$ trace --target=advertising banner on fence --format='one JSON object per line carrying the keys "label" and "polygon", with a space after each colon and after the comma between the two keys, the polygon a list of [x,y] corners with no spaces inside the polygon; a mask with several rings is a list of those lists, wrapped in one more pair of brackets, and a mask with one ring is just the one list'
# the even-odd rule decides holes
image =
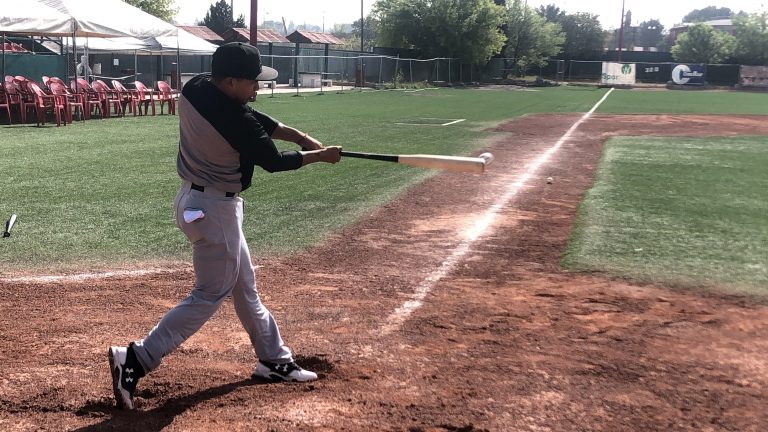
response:
{"label": "advertising banner on fence", "polygon": [[603,62],[602,67],[601,84],[614,85],[633,85],[636,81],[636,64],[626,64],[610,62]]}
{"label": "advertising banner on fence", "polygon": [[682,85],[696,85],[701,86],[705,84],[705,78],[706,66],[698,64],[679,64],[672,69],[672,80],[675,84]]}
{"label": "advertising banner on fence", "polygon": [[764,66],[746,66],[742,65],[740,73],[740,85],[747,87],[755,87],[768,88],[768,67]]}

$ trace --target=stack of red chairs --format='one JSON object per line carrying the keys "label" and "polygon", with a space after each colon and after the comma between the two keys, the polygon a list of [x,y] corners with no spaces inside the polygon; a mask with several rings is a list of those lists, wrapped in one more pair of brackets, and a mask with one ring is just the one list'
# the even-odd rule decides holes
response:
{"label": "stack of red chairs", "polygon": [[73,113],[75,112],[79,113],[80,120],[83,121],[87,119],[87,113],[85,109],[85,105],[82,99],[82,95],[79,95],[69,92],[65,84],[60,79],[52,79],[48,81],[48,87],[52,94],[62,97],[66,107],[67,122],[72,123],[73,121]]}
{"label": "stack of red chairs", "polygon": [[100,96],[102,103],[102,109],[106,116],[110,117],[112,113],[112,109],[114,109],[114,114],[118,116],[124,116],[121,100],[119,94],[108,86],[102,80],[96,80],[91,84],[91,88]]}
{"label": "stack of red chairs", "polygon": [[10,42],[6,42],[2,45],[4,45],[4,49],[5,51],[16,52],[30,52],[22,46],[16,43]]}
{"label": "stack of red chairs", "polygon": [[3,85],[0,89],[0,110],[5,109],[6,114],[7,113],[9,125],[13,124],[12,123],[11,112],[10,108],[11,104],[10,101],[10,97],[4,89]]}
{"label": "stack of red chairs", "polygon": [[98,112],[99,117],[104,118],[106,110],[102,110],[102,101],[100,95],[92,89],[85,79],[78,78],[76,82],[75,80],[70,81],[70,88],[74,94],[79,95],[84,107],[85,114],[85,118],[90,119],[94,114]]}
{"label": "stack of red chairs", "polygon": [[168,113],[174,115],[176,114],[176,102],[178,99],[178,91],[172,89],[168,83],[164,81],[158,81],[157,84],[158,92],[157,99],[160,103],[160,110],[162,115],[163,110],[163,106],[168,102]]}
{"label": "stack of red chairs", "polygon": [[24,102],[24,111],[34,111],[37,121],[37,125],[45,124],[47,112],[51,112],[56,120],[57,126],[61,126],[63,115],[64,119],[64,125],[66,126],[67,117],[66,114],[67,110],[64,98],[58,95],[50,95],[45,93],[35,81],[27,80],[22,83],[27,90],[30,97],[28,102]]}
{"label": "stack of red chairs", "polygon": [[13,76],[6,76],[3,83],[3,88],[10,108],[17,107],[19,114],[19,118],[22,124],[26,122],[26,117],[24,107],[24,100],[21,88]]}
{"label": "stack of red chairs", "polygon": [[138,95],[136,90],[130,90],[125,87],[120,81],[116,80],[112,80],[112,87],[117,94],[118,97],[122,106],[123,113],[125,114],[126,108],[135,116],[137,115],[137,99]]}
{"label": "stack of red chairs", "polygon": [[136,99],[138,111],[139,115],[142,115],[141,110],[141,106],[144,105],[144,115],[148,115],[148,108],[151,103],[153,117],[156,114],[155,101],[158,100],[153,90],[147,88],[143,83],[139,81],[135,81],[134,85],[136,89]]}

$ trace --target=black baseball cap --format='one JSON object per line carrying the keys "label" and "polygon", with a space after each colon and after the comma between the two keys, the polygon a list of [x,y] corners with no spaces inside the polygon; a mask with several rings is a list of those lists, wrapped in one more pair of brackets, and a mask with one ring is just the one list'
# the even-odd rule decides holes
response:
{"label": "black baseball cap", "polygon": [[263,81],[271,81],[278,77],[278,73],[275,69],[262,65],[259,52],[257,48],[249,44],[240,42],[233,42],[219,46],[213,54],[212,63],[212,76],[240,78]]}

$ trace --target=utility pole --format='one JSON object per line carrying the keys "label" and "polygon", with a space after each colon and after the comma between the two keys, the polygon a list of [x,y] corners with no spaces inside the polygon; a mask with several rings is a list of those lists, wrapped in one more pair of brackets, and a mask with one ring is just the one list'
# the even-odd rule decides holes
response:
{"label": "utility pole", "polygon": [[361,32],[361,42],[360,40],[361,46],[361,52],[365,51],[364,50],[364,17],[363,4],[363,0],[361,0],[361,9],[360,7],[361,13],[361,26],[360,24]]}
{"label": "utility pole", "polygon": [[251,0],[251,8],[250,31],[250,42],[252,46],[257,46],[258,32],[257,34],[258,28],[258,0]]}
{"label": "utility pole", "polygon": [[619,31],[618,40],[618,48],[617,61],[621,63],[621,58],[623,46],[623,32],[624,24],[625,4],[625,0],[622,0],[622,10],[621,23]]}

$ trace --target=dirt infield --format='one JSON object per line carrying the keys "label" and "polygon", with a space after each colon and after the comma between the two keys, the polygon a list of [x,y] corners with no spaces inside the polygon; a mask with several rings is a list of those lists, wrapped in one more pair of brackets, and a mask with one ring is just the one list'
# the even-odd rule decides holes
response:
{"label": "dirt infield", "polygon": [[229,302],[194,336],[139,385],[137,412],[122,412],[114,409],[106,353],[107,346],[143,336],[168,309],[185,296],[194,280],[189,269],[148,276],[54,283],[0,283],[0,430],[369,431],[563,431],[586,430],[627,431],[762,431],[768,429],[768,308],[741,297],[636,285],[595,275],[565,273],[558,266],[580,198],[591,183],[605,137],[612,135],[768,135],[768,117],[593,115],[500,211],[488,234],[476,241],[448,275],[431,285],[422,304],[400,326],[387,321],[462,242],[460,232],[483,213],[527,168],[528,163],[553,145],[581,115],[541,115],[522,118],[498,127],[499,139],[487,148],[496,155],[496,162],[485,176],[442,174],[410,190],[395,201],[310,251],[275,261],[257,260],[260,291],[302,364],[322,374],[316,383],[290,385],[256,382],[247,379],[255,358]]}

